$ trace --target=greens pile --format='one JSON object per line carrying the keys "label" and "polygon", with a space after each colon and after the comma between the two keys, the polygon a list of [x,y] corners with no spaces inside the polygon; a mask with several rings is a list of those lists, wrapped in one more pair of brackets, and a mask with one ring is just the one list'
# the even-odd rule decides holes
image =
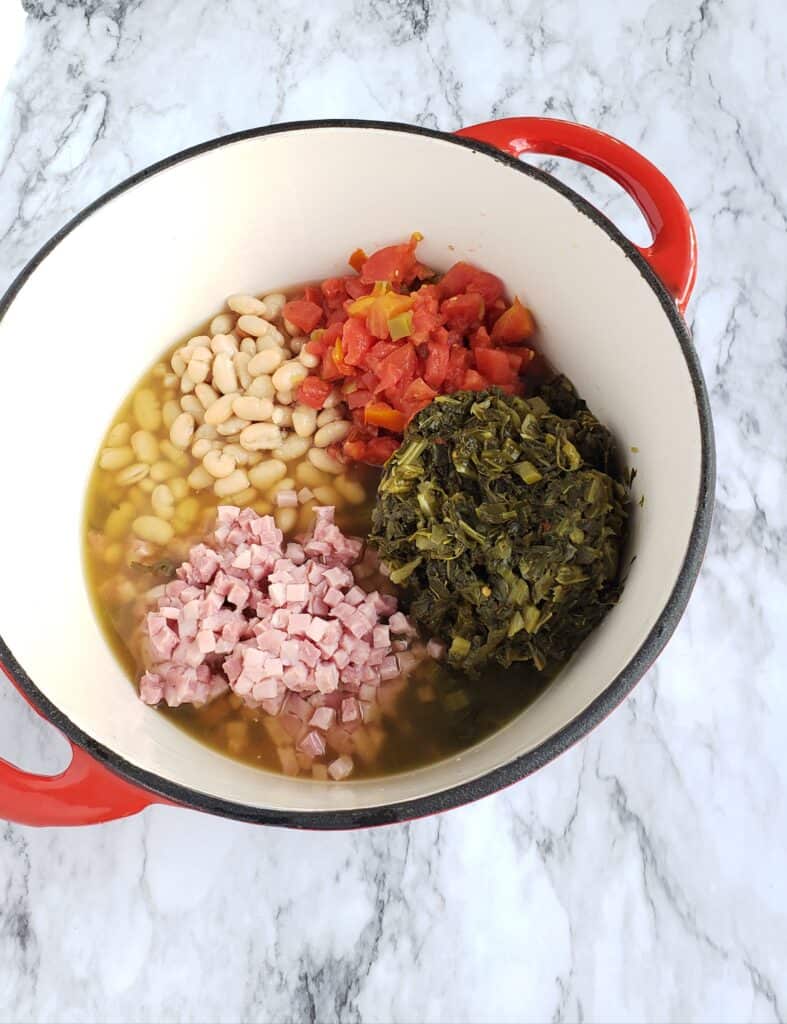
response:
{"label": "greens pile", "polygon": [[409,612],[427,634],[447,642],[449,662],[474,675],[492,658],[504,666],[528,660],[541,670],[565,661],[619,597],[618,567],[626,523],[626,488],[614,475],[614,445],[609,431],[592,415],[565,377],[557,377],[528,399],[507,395],[498,389],[439,396],[410,422],[400,449],[389,459],[379,486],[370,539],[389,569],[392,582],[402,585]]}

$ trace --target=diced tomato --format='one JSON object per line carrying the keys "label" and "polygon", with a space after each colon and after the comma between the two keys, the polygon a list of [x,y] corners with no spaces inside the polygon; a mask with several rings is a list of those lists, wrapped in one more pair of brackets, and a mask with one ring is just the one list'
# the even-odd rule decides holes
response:
{"label": "diced tomato", "polygon": [[345,399],[349,409],[352,410],[365,407],[369,402],[373,400],[373,396],[371,391],[360,388],[347,395]]}
{"label": "diced tomato", "polygon": [[445,380],[449,364],[449,347],[447,342],[434,340],[428,343],[428,353],[423,373],[423,378],[430,387],[436,389],[440,388]]}
{"label": "diced tomato", "polygon": [[363,282],[360,277],[349,276],[344,279],[345,287],[348,296],[354,300],[362,296],[367,295],[371,292],[373,285]]}
{"label": "diced tomato", "polygon": [[312,303],[318,306],[322,306],[323,295],[321,287],[313,285],[305,286],[304,293],[304,300]]}
{"label": "diced tomato", "polygon": [[343,454],[349,459],[353,461],[360,462],[364,461],[366,450],[366,441],[359,436],[354,438],[352,434],[344,442],[342,448]]}
{"label": "diced tomato", "polygon": [[418,263],[415,252],[420,236],[413,235],[408,243],[388,246],[377,251],[363,263],[360,274],[363,281],[370,283],[385,281],[396,287],[408,284],[414,279]]}
{"label": "diced tomato", "polygon": [[331,311],[328,315],[326,321],[327,326],[335,324],[343,324],[347,318],[347,314],[342,305],[340,307]]}
{"label": "diced tomato", "polygon": [[302,382],[297,391],[297,398],[300,403],[307,405],[315,409],[321,409],[332,389],[330,383],[317,376],[310,375]]}
{"label": "diced tomato", "polygon": [[472,349],[491,347],[492,341],[486,328],[482,325],[471,335],[470,342]]}
{"label": "diced tomato", "polygon": [[491,330],[496,322],[507,309],[507,305],[503,299],[498,299],[493,303],[487,305],[485,316],[485,325],[487,330]]}
{"label": "diced tomato", "polygon": [[366,364],[374,374],[375,379],[372,384],[372,388],[376,387],[381,370],[382,364],[389,354],[396,350],[400,346],[395,343],[388,341],[378,341],[369,352],[366,358]]}
{"label": "diced tomato", "polygon": [[336,364],[333,353],[335,349],[330,349],[324,353],[320,369],[320,374],[325,380],[330,381],[338,380],[342,378],[343,374]]}
{"label": "diced tomato", "polygon": [[486,380],[476,371],[472,369],[468,369],[465,373],[462,385],[462,390],[482,390],[486,389],[488,385]]}
{"label": "diced tomato", "polygon": [[475,358],[478,370],[490,383],[501,385],[511,383],[515,374],[510,365],[506,353],[500,349],[488,348],[480,348],[475,350]]}
{"label": "diced tomato", "polygon": [[352,366],[358,367],[364,365],[365,356],[372,347],[374,340],[363,320],[357,317],[350,317],[344,324],[342,335],[342,344],[344,355],[344,362]]}
{"label": "diced tomato", "polygon": [[408,341],[395,347],[394,350],[387,355],[380,365],[379,382],[374,391],[378,392],[396,386],[406,387],[414,377],[416,365],[416,356],[415,351]]}
{"label": "diced tomato", "polygon": [[294,300],[285,304],[283,311],[283,316],[299,330],[308,334],[317,327],[323,317],[323,311],[321,306],[309,300]]}
{"label": "diced tomato", "polygon": [[479,293],[487,304],[494,304],[502,295],[504,290],[502,281],[494,274],[475,268],[475,274],[469,283],[467,290]]}
{"label": "diced tomato", "polygon": [[400,439],[392,437],[380,436],[372,439],[367,442],[364,457],[364,461],[374,465],[383,465],[387,460],[400,446]]}
{"label": "diced tomato", "polygon": [[449,349],[449,361],[444,384],[444,390],[448,392],[459,389],[462,385],[470,360],[470,351],[462,346],[451,346]]}
{"label": "diced tomato", "polygon": [[361,248],[357,248],[351,255],[348,261],[349,265],[358,273],[360,273],[361,268],[368,258],[366,252]]}
{"label": "diced tomato", "polygon": [[525,347],[512,347],[504,349],[510,364],[515,373],[519,374],[526,370],[533,358],[535,354],[532,349]]}
{"label": "diced tomato", "polygon": [[365,407],[365,422],[384,428],[393,432],[399,433],[403,432],[407,418],[403,413],[384,402],[372,402]]}
{"label": "diced tomato", "polygon": [[332,311],[341,308],[348,295],[343,278],[335,277],[337,278],[329,278],[322,282],[321,289],[325,305]]}
{"label": "diced tomato", "polygon": [[480,324],[484,314],[485,305],[482,296],[476,292],[470,292],[463,295],[454,296],[444,301],[440,307],[440,311],[443,316],[448,327],[464,332]]}
{"label": "diced tomato", "polygon": [[500,317],[495,323],[492,329],[491,335],[493,342],[505,345],[516,344],[529,338],[534,332],[535,326],[531,312],[516,297],[513,303]]}
{"label": "diced tomato", "polygon": [[417,377],[408,387],[401,398],[400,406],[408,421],[433,400],[437,393],[422,378]]}
{"label": "diced tomato", "polygon": [[464,261],[459,261],[452,266],[443,276],[438,285],[441,296],[448,297],[461,294],[466,290],[476,271],[475,267]]}

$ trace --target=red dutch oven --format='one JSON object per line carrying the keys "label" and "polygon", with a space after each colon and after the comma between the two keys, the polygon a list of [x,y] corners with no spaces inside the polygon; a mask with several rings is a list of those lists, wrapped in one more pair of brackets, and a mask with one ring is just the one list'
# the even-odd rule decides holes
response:
{"label": "red dutch oven", "polygon": [[[700,566],[710,526],[714,471],[712,424],[699,363],[682,316],[696,276],[696,244],[689,213],[672,185],[648,160],[620,141],[583,125],[538,118],[511,118],[446,134],[406,125],[355,121],[298,122],[238,133],[183,151],[131,177],[93,203],[56,234],[21,272],[0,303],[0,345],[6,382],[29,380],[38,366],[35,406],[50,412],[37,419],[28,410],[29,387],[10,387],[0,410],[0,447],[6,480],[13,480],[0,509],[0,556],[5,584],[0,612],[0,662],[10,681],[72,744],[72,763],[56,777],[34,775],[0,760],[0,817],[32,825],[78,825],[128,816],[153,803],[173,803],[253,822],[312,828],[344,828],[390,823],[464,804],[529,775],[582,737],[621,701],[660,652],[684,610]],[[631,543],[635,556],[621,601],[542,695],[505,728],[455,758],[387,778],[330,783],[288,779],[237,762],[203,746],[138,699],[100,631],[89,602],[80,560],[85,488],[98,445],[116,408],[141,373],[178,337],[218,309],[228,293],[260,290],[342,271],[341,259],[360,244],[369,250],[417,230],[424,234],[420,257],[440,269],[465,258],[499,274],[536,311],[539,346],[550,361],[572,379],[597,415],[610,426],[637,470],[636,496],[645,495],[644,509],[635,506]],[[645,248],[634,247],[601,213],[560,182],[516,159],[524,152],[568,157],[606,173],[627,191],[647,219],[654,240]]]}

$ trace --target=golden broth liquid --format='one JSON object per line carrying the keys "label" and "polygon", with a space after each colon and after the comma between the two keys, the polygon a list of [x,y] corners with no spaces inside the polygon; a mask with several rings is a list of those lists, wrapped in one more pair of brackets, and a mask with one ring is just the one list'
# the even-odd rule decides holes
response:
{"label": "golden broth liquid", "polygon": [[[260,514],[278,513],[268,495],[254,493],[218,499],[211,486],[195,492],[186,479],[201,462],[189,452],[178,450],[169,442],[169,431],[162,417],[153,432],[159,447],[157,458],[138,482],[126,482],[131,468],[101,469],[97,458],[87,489],[84,525],[84,556],[89,595],[106,638],[134,686],[144,669],[140,655],[141,625],[161,586],[171,577],[172,569],[188,557],[189,548],[212,530],[218,504],[247,504]],[[548,679],[529,665],[505,670],[494,666],[479,677],[471,680],[428,658],[415,669],[404,686],[398,681],[381,686],[396,698],[382,702],[383,745],[366,757],[355,756],[354,777],[380,776],[426,765],[461,752],[498,730],[526,707],[543,689]],[[205,706],[183,705],[174,709],[162,704],[157,710],[198,740],[231,757],[273,771],[281,771],[276,745],[270,732],[271,718],[260,709],[247,708],[234,694],[225,694]],[[150,425],[150,412],[139,421],[140,392],[151,392],[159,410],[181,399],[178,382],[173,383],[169,360],[186,339],[178,343],[140,379],[120,407],[99,449],[118,446],[114,438]],[[361,484],[366,492],[363,503],[351,504],[335,493],[335,479],[326,474],[322,485],[334,489],[337,523],[346,534],[367,536],[380,470],[358,465],[346,471],[347,479]],[[153,515],[152,494],[157,483],[165,482],[175,495],[172,538],[160,546],[135,538],[131,525],[136,516]],[[284,532],[290,536],[312,529],[314,501],[299,507],[297,525]],[[295,479],[296,490],[305,484],[298,481],[299,464],[307,462],[305,456],[288,464],[286,477]],[[370,582],[381,590],[389,584],[380,577]]]}

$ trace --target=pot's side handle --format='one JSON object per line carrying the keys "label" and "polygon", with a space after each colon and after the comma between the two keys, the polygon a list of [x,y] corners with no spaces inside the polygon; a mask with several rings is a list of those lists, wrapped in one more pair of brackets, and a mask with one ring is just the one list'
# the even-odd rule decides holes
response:
{"label": "pot's side handle", "polygon": [[[20,824],[36,826],[70,826],[95,824],[128,816],[136,813],[152,803],[166,801],[127,782],[104,767],[82,749],[72,744],[72,761],[62,773],[50,776],[34,774],[22,770],[0,758],[0,818]],[[0,668],[14,681],[6,667],[0,663]],[[32,708],[40,713],[31,701]]]}
{"label": "pot's side handle", "polygon": [[554,119],[534,117],[518,117],[488,122],[461,129],[456,134],[483,142],[516,156],[529,152],[570,158],[604,172],[628,193],[642,212],[653,234],[652,245],[638,249],[673,296],[682,314],[688,303],[696,279],[697,252],[696,237],[689,213],[679,194],[662,172],[633,148],[605,133],[581,124]]}

